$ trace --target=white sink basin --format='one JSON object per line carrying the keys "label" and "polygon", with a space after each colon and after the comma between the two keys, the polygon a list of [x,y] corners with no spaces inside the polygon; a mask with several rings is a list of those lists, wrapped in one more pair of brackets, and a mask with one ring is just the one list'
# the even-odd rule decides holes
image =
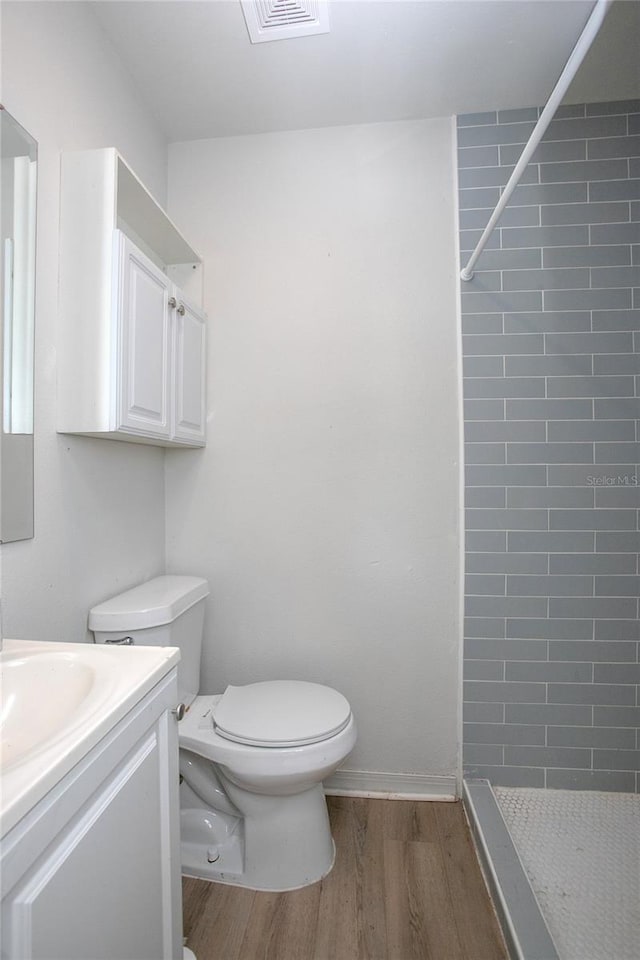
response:
{"label": "white sink basin", "polygon": [[2,778],[0,816],[2,837],[23,816],[179,661],[179,650],[169,647],[113,647],[101,645],[13,640],[4,640],[0,660],[0,774]]}
{"label": "white sink basin", "polygon": [[33,756],[35,752],[63,733],[77,718],[80,710],[83,714],[93,691],[94,697],[97,678],[95,668],[84,662],[72,652],[37,652],[9,655],[0,666],[2,689],[2,705],[0,709],[0,746],[1,768],[3,772]]}

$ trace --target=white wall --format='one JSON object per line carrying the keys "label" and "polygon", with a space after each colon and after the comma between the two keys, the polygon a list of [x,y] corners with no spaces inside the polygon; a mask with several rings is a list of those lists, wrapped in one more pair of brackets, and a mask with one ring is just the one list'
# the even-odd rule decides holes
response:
{"label": "white wall", "polygon": [[166,189],[166,144],[133,91],[129,77],[96,22],[89,4],[2,2],[2,103],[39,143],[36,326],[35,539],[2,546],[1,577],[4,636],[48,639],[85,640],[87,608],[117,591],[164,570],[164,483],[162,450],[143,446],[58,435],[55,431],[57,274],[60,151],[116,145],[162,203]]}
{"label": "white wall", "polygon": [[343,691],[353,705],[361,733],[349,769],[437,775],[456,774],[458,684],[458,422],[456,372],[456,300],[452,136],[449,119],[313,130],[174,144],[169,151],[169,212],[206,259],[205,304],[210,315],[208,447],[202,452],[166,455],[168,570],[206,575],[213,587],[206,621],[203,690],[214,693],[230,682],[293,677],[328,683]]}

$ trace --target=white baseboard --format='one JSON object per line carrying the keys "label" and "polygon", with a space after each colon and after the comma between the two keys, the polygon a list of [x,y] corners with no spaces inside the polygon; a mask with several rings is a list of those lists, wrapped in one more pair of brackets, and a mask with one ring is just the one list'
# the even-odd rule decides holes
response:
{"label": "white baseboard", "polygon": [[326,795],[389,799],[448,801],[455,801],[458,795],[456,776],[437,776],[360,771],[339,770],[323,782]]}

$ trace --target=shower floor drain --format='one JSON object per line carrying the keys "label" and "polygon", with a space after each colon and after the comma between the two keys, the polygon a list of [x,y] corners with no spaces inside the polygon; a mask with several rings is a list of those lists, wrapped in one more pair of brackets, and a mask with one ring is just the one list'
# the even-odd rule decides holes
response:
{"label": "shower floor drain", "polygon": [[640,950],[640,796],[628,794],[494,787],[495,795],[562,960],[639,960]]}

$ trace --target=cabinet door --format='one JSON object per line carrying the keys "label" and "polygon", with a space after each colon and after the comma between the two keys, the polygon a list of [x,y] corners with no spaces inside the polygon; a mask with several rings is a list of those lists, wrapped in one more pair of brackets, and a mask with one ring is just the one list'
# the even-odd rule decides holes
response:
{"label": "cabinet door", "polygon": [[155,731],[146,738],[96,794],[74,823],[62,831],[15,893],[11,903],[12,957],[36,960],[157,960],[176,956],[175,938],[167,926],[163,880],[164,819],[161,807],[161,758]]}
{"label": "cabinet door", "polygon": [[205,373],[206,351],[205,316],[182,298],[180,291],[176,290],[175,295],[178,305],[175,314],[174,343],[174,411],[173,434],[175,438],[186,442],[205,444]]}
{"label": "cabinet door", "polygon": [[115,362],[117,368],[118,390],[117,428],[142,435],[169,438],[171,426],[170,409],[170,312],[168,302],[171,284],[165,274],[133,245],[123,234],[119,235],[120,251],[119,338],[120,350]]}

